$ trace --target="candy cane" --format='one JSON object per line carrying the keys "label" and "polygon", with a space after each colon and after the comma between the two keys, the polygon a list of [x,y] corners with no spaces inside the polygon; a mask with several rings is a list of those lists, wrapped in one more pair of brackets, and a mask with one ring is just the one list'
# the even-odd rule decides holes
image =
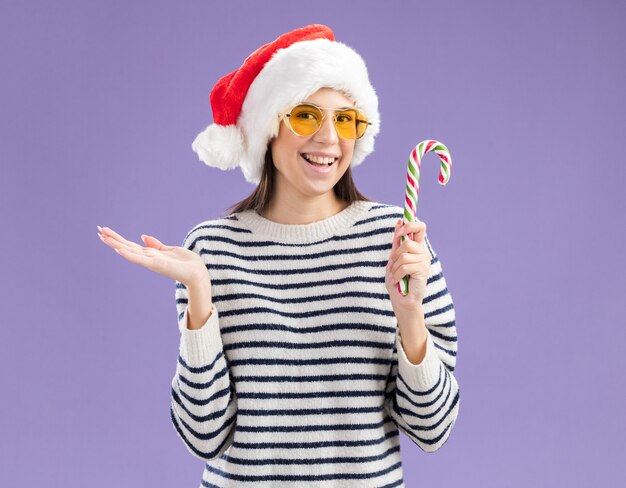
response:
{"label": "candy cane", "polygon": [[[440,171],[438,179],[440,185],[446,185],[450,177],[452,162],[449,151],[445,145],[438,141],[434,140],[425,140],[416,145],[412,151],[408,162],[407,179],[404,212],[405,222],[410,222],[416,220],[416,215],[419,190],[419,184],[421,160],[424,154],[428,152],[435,152],[439,157],[441,162]],[[407,295],[409,286],[409,275],[405,275],[397,284],[399,292],[403,295]],[[413,239],[413,232],[401,237],[401,244],[406,239]]]}

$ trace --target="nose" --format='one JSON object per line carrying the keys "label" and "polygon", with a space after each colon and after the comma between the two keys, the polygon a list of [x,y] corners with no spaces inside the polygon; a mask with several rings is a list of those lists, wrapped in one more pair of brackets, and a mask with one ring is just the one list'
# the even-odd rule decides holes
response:
{"label": "nose", "polygon": [[322,125],[318,131],[314,135],[314,140],[326,144],[336,144],[339,140],[337,132],[334,123],[333,118],[333,114],[327,113],[322,122]]}

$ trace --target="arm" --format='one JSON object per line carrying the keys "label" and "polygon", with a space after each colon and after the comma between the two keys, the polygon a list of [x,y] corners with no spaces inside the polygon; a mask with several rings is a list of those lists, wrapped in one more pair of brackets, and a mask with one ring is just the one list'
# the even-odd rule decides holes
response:
{"label": "arm", "polygon": [[440,448],[448,439],[452,427],[458,416],[459,402],[459,387],[453,373],[456,364],[457,342],[454,305],[446,284],[441,265],[427,238],[424,238],[432,257],[425,298],[423,302],[424,320],[427,330],[425,355],[417,365],[410,362],[402,345],[402,338],[396,332],[396,342],[392,358],[392,366],[387,383],[385,406],[386,410],[405,434],[424,451],[433,452]]}
{"label": "arm", "polygon": [[[175,290],[180,336],[179,354],[175,374],[172,381],[170,414],[173,426],[191,454],[203,460],[209,460],[218,457],[229,448],[233,440],[237,414],[237,401],[228,363],[224,354],[219,325],[219,314],[211,300],[210,287],[200,284],[187,287],[177,281]],[[185,240],[184,246],[193,251],[192,231]]]}

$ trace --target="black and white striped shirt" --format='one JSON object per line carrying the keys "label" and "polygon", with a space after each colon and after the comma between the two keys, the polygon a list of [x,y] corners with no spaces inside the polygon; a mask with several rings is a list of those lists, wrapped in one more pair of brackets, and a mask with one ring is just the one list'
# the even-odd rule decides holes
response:
{"label": "black and white striped shirt", "polygon": [[385,270],[391,248],[395,222],[403,216],[403,209],[395,206],[359,200],[333,216],[311,224],[293,225],[275,223],[250,210],[196,225],[185,238],[183,246],[201,255],[211,277],[213,310],[206,324],[195,330],[187,329],[187,288],[177,281],[175,294],[180,335],[179,357],[172,385],[171,420],[189,452],[206,462],[201,487],[404,487],[399,429],[424,451],[433,452],[447,441],[459,410],[459,387],[453,373],[456,364],[457,344],[454,306],[436,254],[426,236],[426,243],[432,257],[423,309],[428,333],[426,357],[417,365],[408,362],[401,344],[396,320],[385,284]]}

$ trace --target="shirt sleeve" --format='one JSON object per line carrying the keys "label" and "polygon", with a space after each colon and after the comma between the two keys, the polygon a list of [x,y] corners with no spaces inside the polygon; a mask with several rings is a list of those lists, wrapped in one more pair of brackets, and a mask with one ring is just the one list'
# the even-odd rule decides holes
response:
{"label": "shirt sleeve", "polygon": [[457,342],[454,305],[446,284],[441,264],[426,236],[425,241],[431,255],[431,264],[423,306],[426,326],[428,331],[425,356],[419,364],[414,364],[409,361],[402,346],[401,336],[396,331],[396,339],[392,359],[392,365],[387,383],[385,408],[401,430],[424,451],[433,452],[440,448],[447,440],[458,415],[460,394],[458,384],[453,372],[456,366]]}
{"label": "shirt sleeve", "polygon": [[[218,457],[232,445],[237,415],[237,402],[234,385],[224,351],[219,325],[219,312],[213,303],[211,314],[206,323],[198,329],[188,329],[188,288],[177,280],[175,292],[180,342],[176,371],[172,381],[170,410],[172,423],[177,433],[191,454],[203,460],[209,460]],[[184,240],[183,246],[195,252],[195,234],[193,229]]]}

